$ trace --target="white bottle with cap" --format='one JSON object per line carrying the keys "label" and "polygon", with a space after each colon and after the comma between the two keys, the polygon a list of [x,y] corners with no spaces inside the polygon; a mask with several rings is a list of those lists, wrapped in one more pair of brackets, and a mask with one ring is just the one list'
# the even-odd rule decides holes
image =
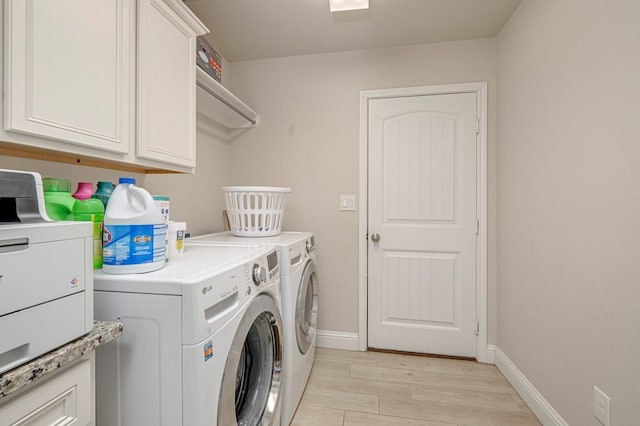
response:
{"label": "white bottle with cap", "polygon": [[184,222],[169,221],[168,228],[168,250],[169,260],[174,259],[182,256],[184,249],[184,243],[186,228],[186,223]]}
{"label": "white bottle with cap", "polygon": [[105,273],[114,274],[141,273],[149,272],[162,268],[165,264],[165,241],[167,229],[165,219],[158,209],[151,194],[142,188],[135,186],[135,178],[119,178],[119,184],[114,190],[109,200],[104,218],[103,243],[103,269]]}

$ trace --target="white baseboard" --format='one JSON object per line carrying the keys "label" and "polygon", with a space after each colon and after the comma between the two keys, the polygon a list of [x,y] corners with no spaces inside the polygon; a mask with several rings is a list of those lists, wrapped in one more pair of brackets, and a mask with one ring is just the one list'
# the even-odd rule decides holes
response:
{"label": "white baseboard", "polygon": [[325,330],[318,330],[316,337],[316,347],[335,349],[358,351],[358,333],[353,333],[341,332]]}
{"label": "white baseboard", "polygon": [[494,346],[495,350],[495,365],[510,383],[544,426],[568,426],[568,424],[555,410],[543,396],[508,357],[508,356],[497,347]]}
{"label": "white baseboard", "polygon": [[488,346],[487,344],[486,352],[485,363],[490,364],[495,364],[495,358],[496,346],[494,345],[489,344]]}

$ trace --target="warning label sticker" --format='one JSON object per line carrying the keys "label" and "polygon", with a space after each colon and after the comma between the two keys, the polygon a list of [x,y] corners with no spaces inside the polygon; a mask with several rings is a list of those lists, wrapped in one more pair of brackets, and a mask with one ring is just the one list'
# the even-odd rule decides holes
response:
{"label": "warning label sticker", "polygon": [[212,341],[208,341],[204,346],[204,360],[207,361],[214,356],[213,355]]}

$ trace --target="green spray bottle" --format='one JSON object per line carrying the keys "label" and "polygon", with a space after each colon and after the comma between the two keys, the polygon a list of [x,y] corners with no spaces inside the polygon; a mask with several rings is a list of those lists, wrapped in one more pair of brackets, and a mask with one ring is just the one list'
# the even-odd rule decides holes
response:
{"label": "green spray bottle", "polygon": [[88,221],[93,222],[93,265],[94,269],[98,269],[102,268],[103,262],[102,239],[102,225],[105,210],[102,201],[96,198],[91,198],[93,191],[93,187],[91,183],[87,182],[79,182],[79,188],[73,195],[76,199],[73,206],[73,220],[78,221]]}

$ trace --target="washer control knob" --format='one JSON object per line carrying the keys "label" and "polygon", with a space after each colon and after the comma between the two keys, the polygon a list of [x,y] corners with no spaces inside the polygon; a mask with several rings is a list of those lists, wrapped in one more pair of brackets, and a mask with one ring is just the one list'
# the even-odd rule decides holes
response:
{"label": "washer control knob", "polygon": [[307,240],[306,243],[306,250],[307,254],[309,254],[316,249],[315,248],[315,247],[311,240]]}
{"label": "washer control knob", "polygon": [[264,282],[266,282],[266,270],[263,266],[256,264],[254,264],[253,269],[253,280],[255,285],[258,285]]}

